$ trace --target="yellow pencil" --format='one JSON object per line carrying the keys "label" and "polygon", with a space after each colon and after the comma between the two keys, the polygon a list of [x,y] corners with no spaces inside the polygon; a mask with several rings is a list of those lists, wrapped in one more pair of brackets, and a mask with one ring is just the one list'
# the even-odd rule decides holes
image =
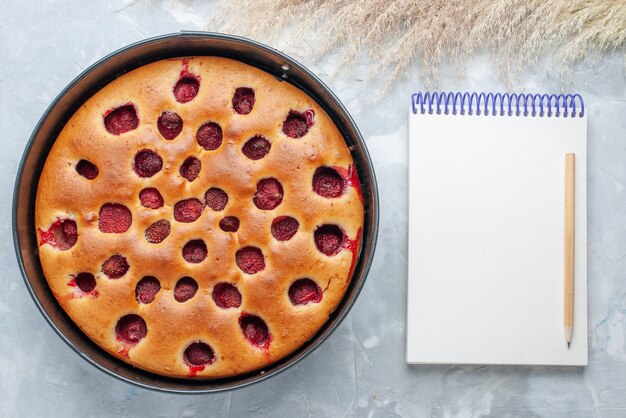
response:
{"label": "yellow pencil", "polygon": [[575,156],[572,152],[565,155],[565,217],[564,260],[564,328],[566,341],[569,349],[572,339],[574,307],[574,221],[575,217],[574,206],[575,182]]}

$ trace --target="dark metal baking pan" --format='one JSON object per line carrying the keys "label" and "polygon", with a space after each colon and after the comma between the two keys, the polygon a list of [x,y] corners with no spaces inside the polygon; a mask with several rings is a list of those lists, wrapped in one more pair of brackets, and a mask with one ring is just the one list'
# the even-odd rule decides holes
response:
{"label": "dark metal baking pan", "polygon": [[[182,32],[155,37],[129,45],[103,58],[88,68],[67,86],[50,105],[37,124],[27,144],[18,170],[13,197],[13,236],[18,262],[27,287],[37,307],[53,329],[78,355],[97,368],[119,379],[145,388],[178,393],[206,393],[239,388],[275,375],[293,365],[316,349],[338,326],[348,313],[363,286],[374,255],[378,229],[378,192],[373,166],[361,134],[345,108],[338,99],[320,79],[293,59],[278,51],[251,40],[223,34],[200,32]],[[142,65],[162,59],[195,55],[211,55],[232,58],[257,67],[302,89],[318,102],[339,128],[351,150],[362,187],[365,210],[362,247],[350,286],[338,307],[318,333],[291,355],[259,371],[226,379],[203,381],[169,378],[143,371],[118,360],[101,349],[80,331],[60,307],[49,288],[43,274],[39,259],[34,223],[35,196],[41,170],[50,150],[60,131],[71,116],[89,97],[117,77]]]}

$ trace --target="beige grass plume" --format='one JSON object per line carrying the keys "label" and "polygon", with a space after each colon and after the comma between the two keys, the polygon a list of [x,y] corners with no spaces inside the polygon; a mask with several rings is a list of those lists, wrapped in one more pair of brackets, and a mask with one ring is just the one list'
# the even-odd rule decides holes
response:
{"label": "beige grass plume", "polygon": [[626,0],[336,0],[233,0],[208,23],[209,29],[241,35],[279,46],[286,35],[290,38],[286,45],[287,49],[298,44],[309,44],[306,54],[314,59],[320,59],[336,48],[341,51],[342,59],[337,66],[343,71],[354,63],[359,53],[368,52],[371,63],[371,76],[386,76],[388,87],[408,70],[411,63],[417,60],[423,81],[430,86],[436,85],[441,65],[446,61],[454,64],[462,73],[478,49],[488,48],[492,53],[501,75],[509,84],[520,77],[523,70],[543,56],[551,56],[553,63],[560,67],[562,74],[575,63],[595,55],[626,47]]}

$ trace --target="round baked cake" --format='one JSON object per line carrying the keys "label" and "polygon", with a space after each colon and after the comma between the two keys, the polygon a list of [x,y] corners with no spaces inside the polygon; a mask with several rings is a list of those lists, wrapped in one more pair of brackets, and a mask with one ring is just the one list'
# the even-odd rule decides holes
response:
{"label": "round baked cake", "polygon": [[349,284],[360,249],[364,212],[359,182],[349,149],[334,123],[312,98],[292,85],[247,64],[219,57],[195,57],[157,61],[122,75],[92,96],[68,121],[50,151],[38,184],[35,219],[41,264],[50,287],[63,309],[84,333],[107,352],[136,367],[161,375],[207,379],[230,377],[260,369],[294,352],[318,331],[341,300]]}

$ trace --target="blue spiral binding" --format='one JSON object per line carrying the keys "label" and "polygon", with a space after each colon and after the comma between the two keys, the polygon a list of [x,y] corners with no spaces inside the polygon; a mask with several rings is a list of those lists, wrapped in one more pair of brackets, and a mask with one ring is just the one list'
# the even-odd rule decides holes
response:
{"label": "blue spiral binding", "polygon": [[[419,92],[411,95],[413,113],[430,114],[460,114],[493,116],[500,115],[534,117],[553,117],[583,117],[585,113],[584,101],[580,94],[537,94],[454,92],[445,92]],[[577,115],[577,100],[580,105],[580,110]]]}

